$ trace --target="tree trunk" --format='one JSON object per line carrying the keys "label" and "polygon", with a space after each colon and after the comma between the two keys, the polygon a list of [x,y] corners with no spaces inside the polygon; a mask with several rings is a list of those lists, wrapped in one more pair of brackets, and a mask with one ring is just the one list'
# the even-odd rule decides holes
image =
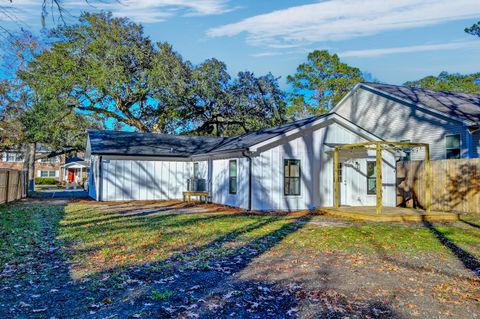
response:
{"label": "tree trunk", "polygon": [[36,144],[34,143],[30,143],[24,146],[25,151],[23,169],[27,171],[28,181],[28,191],[29,193],[34,191],[35,185],[35,156]]}

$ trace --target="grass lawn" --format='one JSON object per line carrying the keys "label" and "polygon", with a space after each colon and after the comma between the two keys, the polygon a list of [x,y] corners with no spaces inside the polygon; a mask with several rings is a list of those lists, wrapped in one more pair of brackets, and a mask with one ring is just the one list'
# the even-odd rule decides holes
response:
{"label": "grass lawn", "polygon": [[[246,214],[237,210],[211,205],[189,207],[179,203],[98,204],[90,201],[65,204],[18,204],[0,207],[0,288],[4,292],[0,298],[0,317],[31,316],[46,317],[77,314],[81,317],[173,317],[177,318],[260,317],[288,318],[329,316],[333,318],[350,317],[459,317],[467,311],[475,318],[480,309],[479,281],[480,273],[480,215],[468,214],[462,216],[463,221],[447,224],[393,224],[349,221],[309,214],[270,215]],[[17,295],[7,293],[17,291]]]}

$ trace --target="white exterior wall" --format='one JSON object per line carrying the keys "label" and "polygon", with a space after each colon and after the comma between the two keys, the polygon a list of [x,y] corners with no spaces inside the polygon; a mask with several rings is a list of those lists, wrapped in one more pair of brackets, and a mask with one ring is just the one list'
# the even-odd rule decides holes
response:
{"label": "white exterior wall", "polygon": [[[449,134],[461,134],[462,157],[468,157],[469,152],[467,130],[463,123],[435,113],[425,111],[420,108],[403,104],[360,87],[356,90],[340,104],[334,108],[334,112],[340,115],[366,130],[376,135],[385,140],[396,141],[407,140],[430,144],[430,151],[431,159],[445,159],[446,155],[445,144],[445,136]],[[412,159],[422,160],[424,155],[423,149],[416,153],[412,153]]]}
{"label": "white exterior wall", "polygon": [[98,194],[99,200],[104,201],[152,200],[180,199],[183,197],[182,192],[187,189],[187,183],[189,167],[189,163],[185,161],[175,160],[147,159],[126,159],[103,156],[101,163],[101,172],[100,176],[101,190]]}
{"label": "white exterior wall", "polygon": [[[248,209],[249,183],[249,166],[248,159],[242,156],[241,158],[219,159],[212,160],[212,201],[215,203]],[[229,160],[237,160],[237,194],[229,194]]]}
{"label": "white exterior wall", "polygon": [[[252,209],[259,210],[295,210],[310,209],[321,207],[333,206],[333,149],[327,145],[354,143],[365,141],[357,134],[338,124],[334,124],[312,131],[303,132],[301,136],[294,137],[281,142],[276,146],[262,151],[259,155],[253,158],[253,170]],[[349,182],[345,189],[347,195],[345,205],[375,205],[376,195],[367,195],[366,186],[366,163],[368,155],[374,160],[374,154],[365,154],[363,158],[356,158],[351,161],[360,163],[358,167],[352,165],[348,170]],[[297,196],[284,196],[283,165],[284,159],[299,159],[301,163],[301,194]],[[384,157],[383,172],[383,204],[387,206],[396,206],[395,189],[395,158],[393,154],[388,152],[383,152]],[[344,154],[349,151],[343,151]]]}
{"label": "white exterior wall", "polygon": [[[314,129],[310,128],[301,130],[296,134],[258,148],[252,156],[252,210],[291,210],[310,209],[320,207],[333,206],[333,147],[337,144],[347,144],[365,141],[356,131],[336,122],[331,121],[328,125],[324,123]],[[180,199],[187,188],[187,179],[193,177],[193,165],[196,161],[180,159],[102,156],[91,156],[91,179],[89,183],[89,194],[92,198],[103,201],[156,200]],[[238,155],[234,157],[215,158],[199,161],[200,178],[205,178],[214,203],[223,204],[248,209],[249,193],[249,159]],[[366,166],[367,159],[375,160],[375,154],[357,154],[348,157],[348,151],[343,151],[341,158],[345,163],[345,173],[348,182],[342,190],[344,195],[343,205],[375,205],[376,195],[367,195]],[[301,163],[301,194],[297,196],[284,196],[283,159],[299,159]],[[396,206],[395,183],[395,156],[389,152],[383,152],[384,160],[383,167],[383,205]],[[229,162],[232,158],[237,160],[237,194],[229,194]]]}

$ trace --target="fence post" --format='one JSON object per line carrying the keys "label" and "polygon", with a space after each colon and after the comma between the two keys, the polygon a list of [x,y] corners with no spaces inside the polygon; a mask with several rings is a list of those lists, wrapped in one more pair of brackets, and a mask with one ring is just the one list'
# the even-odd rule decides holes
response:
{"label": "fence post", "polygon": [[381,145],[377,142],[376,149],[376,213],[379,214],[382,212],[383,203],[382,184],[382,150]]}
{"label": "fence post", "polygon": [[11,171],[7,170],[6,175],[6,184],[5,195],[6,193],[5,198],[5,203],[8,203],[9,201],[9,190],[10,176],[10,172]]}
{"label": "fence post", "polygon": [[425,147],[425,196],[426,214],[430,213],[431,205],[431,177],[430,156],[430,152],[428,143]]}

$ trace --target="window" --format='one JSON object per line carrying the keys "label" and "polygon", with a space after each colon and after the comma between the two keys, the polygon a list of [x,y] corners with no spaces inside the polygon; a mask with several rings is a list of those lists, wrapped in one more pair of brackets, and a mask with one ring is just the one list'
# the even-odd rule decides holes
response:
{"label": "window", "polygon": [[23,160],[24,158],[22,153],[12,152],[6,152],[5,155],[5,161],[8,162],[23,162]]}
{"label": "window", "polygon": [[377,182],[376,175],[376,162],[374,161],[367,161],[367,195],[375,195],[376,193],[376,180]]}
{"label": "window", "polygon": [[48,171],[42,170],[40,173],[40,177],[56,177],[56,171]]}
{"label": "window", "polygon": [[[403,158],[402,159],[403,161],[407,161],[411,160],[411,156],[412,150],[410,147],[405,147],[407,148],[403,148],[402,150],[405,154]],[[406,140],[402,140],[399,142],[410,142],[412,141],[407,139]]]}
{"label": "window", "polygon": [[196,179],[200,178],[199,164],[197,161],[195,164],[194,162],[193,169],[193,177]]}
{"label": "window", "polygon": [[40,159],[40,162],[43,163],[56,163],[60,160],[59,159],[56,155],[55,157],[46,158]]}
{"label": "window", "polygon": [[446,154],[446,158],[449,159],[456,159],[460,158],[461,150],[461,145],[460,147],[461,141],[460,134],[454,134],[452,135],[446,135],[445,140]]}
{"label": "window", "polygon": [[286,159],[284,162],[284,195],[300,195],[300,179],[301,175],[300,166],[300,160]]}
{"label": "window", "polygon": [[237,192],[237,161],[235,160],[230,160],[229,163],[229,193],[232,194],[236,194]]}

